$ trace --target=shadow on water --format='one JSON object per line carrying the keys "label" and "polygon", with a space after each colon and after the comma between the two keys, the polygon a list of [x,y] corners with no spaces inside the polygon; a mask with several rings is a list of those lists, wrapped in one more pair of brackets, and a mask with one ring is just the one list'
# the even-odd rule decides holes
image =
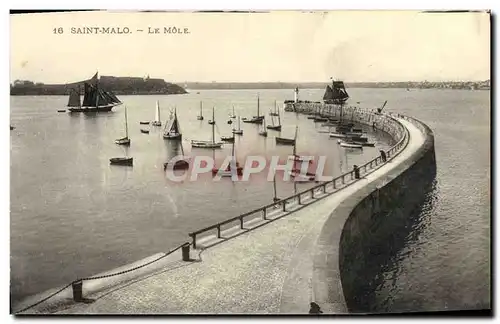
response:
{"label": "shadow on water", "polygon": [[[351,281],[350,287],[344,287],[346,301],[351,312],[364,312],[375,313],[388,311],[385,306],[377,304],[377,295],[378,287],[382,286],[386,280],[384,274],[397,266],[398,257],[405,248],[412,245],[417,241],[429,222],[425,219],[429,215],[426,211],[433,209],[438,199],[438,186],[435,173],[420,192],[422,198],[419,203],[415,201],[407,204],[400,202],[406,202],[405,197],[399,197],[399,202],[390,202],[393,206],[377,214],[372,215],[373,222],[370,226],[370,233],[363,238],[355,248],[361,250],[362,258],[345,258],[345,264],[347,271],[354,271],[353,276],[358,279]],[[414,305],[415,309],[419,309],[418,305]],[[385,304],[391,301],[385,300]]]}

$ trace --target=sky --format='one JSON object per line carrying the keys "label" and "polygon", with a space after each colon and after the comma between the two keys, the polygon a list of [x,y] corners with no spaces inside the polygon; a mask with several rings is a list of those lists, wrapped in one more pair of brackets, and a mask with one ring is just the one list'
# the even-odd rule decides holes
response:
{"label": "sky", "polygon": [[[326,82],[332,77],[349,82],[418,81],[446,81],[485,80],[490,78],[490,16],[486,13],[425,13],[414,11],[330,11],[318,12],[280,11],[256,13],[197,13],[179,12],[145,13],[125,11],[106,12],[55,13],[10,15],[10,82],[17,79],[48,83],[76,82],[90,78],[98,70],[100,75],[152,77],[174,82],[194,81],[203,82],[217,81],[222,82]],[[128,27],[131,33],[118,35],[72,34],[71,27]],[[190,34],[147,34],[148,28],[175,27],[188,29]],[[54,28],[63,28],[63,34],[54,33]]]}

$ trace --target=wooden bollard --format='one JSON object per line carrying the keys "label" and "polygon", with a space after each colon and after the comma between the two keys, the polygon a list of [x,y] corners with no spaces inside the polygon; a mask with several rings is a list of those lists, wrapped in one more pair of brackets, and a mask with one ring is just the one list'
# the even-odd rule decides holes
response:
{"label": "wooden bollard", "polygon": [[83,301],[83,293],[82,289],[83,283],[80,279],[80,281],[73,282],[72,285],[73,299],[75,302],[79,302]]}
{"label": "wooden bollard", "polygon": [[185,261],[190,261],[190,245],[189,243],[185,243],[182,247],[182,260]]}

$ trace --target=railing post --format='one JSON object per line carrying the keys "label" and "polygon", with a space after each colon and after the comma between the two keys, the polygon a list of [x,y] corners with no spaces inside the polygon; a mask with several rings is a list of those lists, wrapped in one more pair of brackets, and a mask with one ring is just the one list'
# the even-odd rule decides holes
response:
{"label": "railing post", "polygon": [[190,261],[190,247],[189,243],[185,243],[182,247],[182,260],[185,261]]}
{"label": "railing post", "polygon": [[243,229],[244,229],[243,222],[243,217],[240,217],[240,228]]}
{"label": "railing post", "polygon": [[325,183],[322,187],[323,189],[323,193],[326,193],[326,185]]}
{"label": "railing post", "polygon": [[220,238],[221,238],[221,230],[220,226],[221,225],[217,226],[217,237]]}
{"label": "railing post", "polygon": [[192,241],[193,249],[196,249],[196,234],[193,234],[192,237]]}
{"label": "railing post", "polygon": [[286,204],[287,200],[285,199],[282,201],[283,205],[283,212],[287,211],[286,210]]}
{"label": "railing post", "polygon": [[346,176],[342,175],[342,184],[345,184],[345,177]]}
{"label": "railing post", "polygon": [[356,179],[360,179],[360,171],[358,166],[356,165],[354,165],[353,168],[354,178]]}
{"label": "railing post", "polygon": [[263,219],[266,220],[266,211],[267,211],[265,207],[263,210]]}
{"label": "railing post", "polygon": [[82,280],[78,280],[80,281],[73,282],[72,285],[73,300],[76,302],[80,302],[83,301],[83,297],[82,288],[83,283]]}
{"label": "railing post", "polygon": [[297,198],[298,196],[298,204],[301,205],[301,194],[298,194]]}
{"label": "railing post", "polygon": [[335,191],[336,187],[336,177],[333,181],[333,188]]}
{"label": "railing post", "polygon": [[314,199],[315,198],[314,195],[314,188],[312,188],[311,191],[311,198]]}

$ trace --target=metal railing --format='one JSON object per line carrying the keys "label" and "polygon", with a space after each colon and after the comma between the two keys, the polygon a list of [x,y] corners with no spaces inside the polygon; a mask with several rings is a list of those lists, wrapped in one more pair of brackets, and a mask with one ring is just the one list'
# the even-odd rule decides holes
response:
{"label": "metal railing", "polygon": [[[244,229],[244,222],[245,218],[258,216],[260,214],[265,221],[270,207],[274,211],[277,207],[281,208],[283,212],[286,212],[287,203],[297,201],[301,206],[303,196],[308,194],[313,200],[315,192],[322,192],[326,195],[328,185],[334,190],[328,193],[332,194],[347,186],[353,182],[358,180],[355,169],[337,177],[308,189],[275,202],[240,215],[215,224],[192,232],[187,235],[191,236],[193,249],[196,249],[197,237],[201,234],[209,231],[216,230],[217,238],[221,238],[221,230],[223,225],[239,221],[240,229]],[[386,157],[385,162],[381,155],[358,167],[359,176],[362,174],[366,175],[372,172],[383,164],[392,159],[404,149],[408,143],[409,137],[408,131],[401,123],[391,116],[387,115],[377,115],[377,117],[384,118],[397,124],[403,131],[403,136],[399,141],[386,152]],[[365,114],[370,112],[364,112]]]}

